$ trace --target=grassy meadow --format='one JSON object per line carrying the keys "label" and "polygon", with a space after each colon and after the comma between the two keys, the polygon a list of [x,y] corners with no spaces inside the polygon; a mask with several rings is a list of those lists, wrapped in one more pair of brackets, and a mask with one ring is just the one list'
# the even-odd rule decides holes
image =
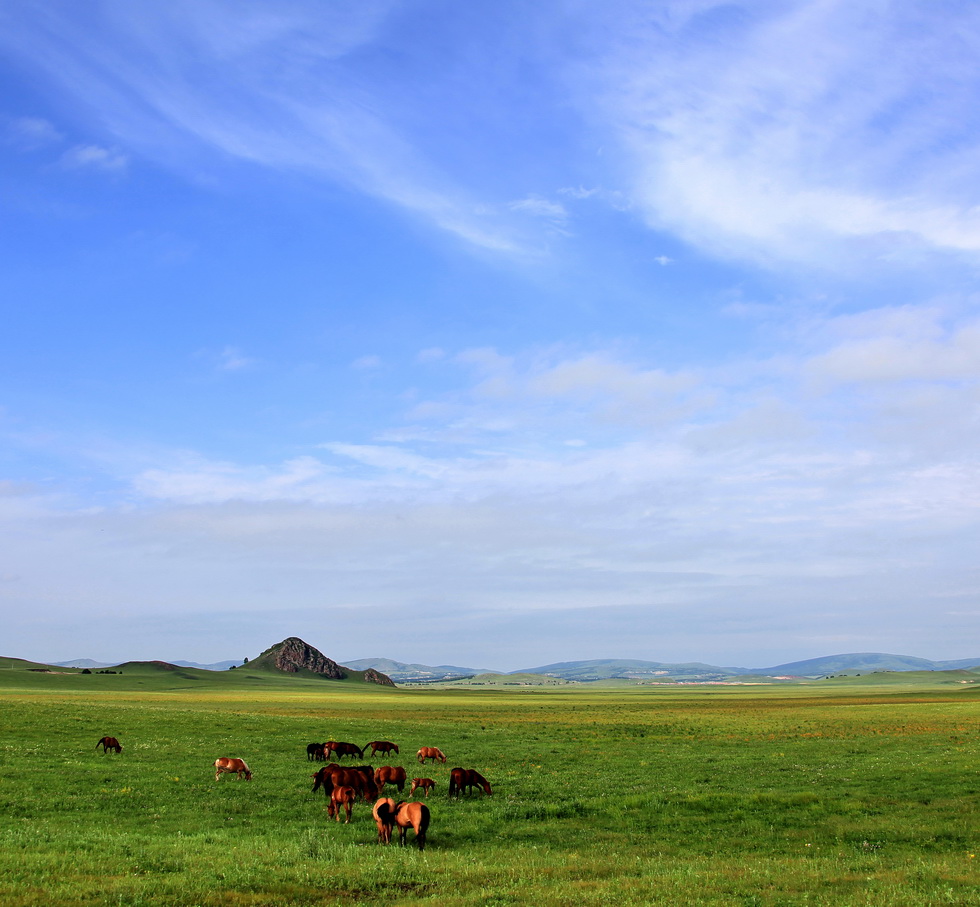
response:
{"label": "grassy meadow", "polygon": [[[517,688],[486,690],[399,689],[249,676],[244,668],[209,680],[131,670],[122,675],[42,675],[0,670],[0,906],[418,904],[458,905],[643,904],[698,905],[980,905],[980,785],[979,690],[966,685],[843,680],[784,687]],[[402,747],[394,763],[437,780],[427,850],[378,846],[369,805],[357,804],[350,826],[328,820],[322,795],[311,795],[306,743],[390,739]],[[493,783],[494,797],[446,798],[448,769],[455,765],[477,768]],[[220,755],[245,757],[256,775],[250,784],[225,776],[216,784],[211,763]],[[446,765],[419,767],[413,755],[421,745],[438,745],[449,757]],[[104,755],[95,743],[104,733],[120,738],[124,753]]]}

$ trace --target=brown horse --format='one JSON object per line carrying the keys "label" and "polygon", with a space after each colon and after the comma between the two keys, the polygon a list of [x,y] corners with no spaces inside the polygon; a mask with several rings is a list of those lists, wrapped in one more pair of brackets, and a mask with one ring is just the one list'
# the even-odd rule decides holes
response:
{"label": "brown horse", "polygon": [[323,744],[324,758],[329,758],[333,753],[339,759],[346,755],[352,757],[355,755],[359,758],[365,758],[362,749],[353,743],[329,741]]}
{"label": "brown horse", "polygon": [[390,844],[392,828],[397,825],[399,829],[399,841],[401,846],[405,846],[407,830],[412,827],[420,851],[424,850],[427,832],[430,822],[430,813],[428,807],[424,804],[402,801],[397,803],[391,798],[381,798],[374,804],[373,813],[377,826],[379,843]]}
{"label": "brown horse", "polygon": [[393,752],[398,755],[399,749],[396,744],[388,741],[372,741],[363,748],[365,753],[370,746],[371,750],[369,756],[373,758],[375,754],[379,752],[386,756]]}
{"label": "brown horse", "polygon": [[436,783],[433,779],[425,778],[413,778],[410,790],[410,796],[411,798],[417,789],[421,789],[426,799],[429,790],[435,787]]}
{"label": "brown horse", "polygon": [[378,836],[378,842],[382,844],[388,844],[391,840],[391,834],[393,823],[393,813],[396,805],[394,800],[391,797],[378,799],[373,808],[372,813],[377,826]]}
{"label": "brown horse", "polygon": [[350,823],[353,805],[357,797],[357,793],[353,787],[347,786],[340,786],[333,789],[330,796],[330,802],[328,806],[328,816],[335,817],[336,821],[340,822],[340,811],[342,806],[346,814],[345,825]]}
{"label": "brown horse", "polygon": [[426,835],[430,822],[430,813],[427,805],[412,801],[404,801],[396,804],[393,815],[394,823],[399,827],[399,842],[401,846],[406,846],[407,829],[412,828],[414,832],[419,851],[423,851],[426,843]]}
{"label": "brown horse", "polygon": [[423,747],[418,751],[417,756],[419,763],[424,764],[427,759],[431,758],[434,762],[437,760],[443,763],[447,762],[447,758],[437,747]]}
{"label": "brown horse", "polygon": [[103,754],[111,750],[118,754],[123,750],[117,738],[110,736],[103,736],[96,745],[96,750],[101,744],[103,747]]}
{"label": "brown horse", "polygon": [[250,781],[252,777],[252,773],[246,762],[240,758],[220,757],[213,762],[216,769],[215,778],[216,781],[220,779],[221,774],[226,773],[235,773],[240,781],[243,776],[246,781]]}
{"label": "brown horse", "polygon": [[464,792],[468,793],[475,787],[479,787],[488,795],[492,795],[491,786],[483,776],[475,770],[456,767],[450,771],[449,796],[458,796]]}
{"label": "brown horse", "polygon": [[406,773],[404,768],[398,766],[384,765],[376,770],[374,774],[374,780],[378,787],[379,794],[383,792],[386,783],[395,784],[399,792],[403,791],[406,780]]}

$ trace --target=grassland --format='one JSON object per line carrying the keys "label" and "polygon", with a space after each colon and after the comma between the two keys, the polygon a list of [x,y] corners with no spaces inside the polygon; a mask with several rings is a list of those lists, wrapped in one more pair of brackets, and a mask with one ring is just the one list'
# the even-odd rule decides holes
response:
{"label": "grassland", "polygon": [[[629,688],[593,692],[576,687],[405,691],[228,672],[211,679],[135,666],[118,675],[43,675],[0,669],[0,905],[299,905],[326,904],[552,905],[903,905],[980,904],[977,882],[980,864],[978,687],[923,679],[830,682],[803,687]],[[358,803],[351,826],[327,821],[324,800],[311,795],[305,744],[328,739],[397,741],[408,776],[426,774],[440,783],[428,800],[433,816],[427,851],[378,847],[368,807]],[[480,769],[494,785],[494,797],[446,798],[446,777],[453,764]],[[256,774],[252,783],[214,779],[211,763],[219,755],[244,756]],[[412,756],[420,745],[438,745],[450,762],[422,770]],[[119,737],[125,750],[118,756],[93,749],[103,733]]]}

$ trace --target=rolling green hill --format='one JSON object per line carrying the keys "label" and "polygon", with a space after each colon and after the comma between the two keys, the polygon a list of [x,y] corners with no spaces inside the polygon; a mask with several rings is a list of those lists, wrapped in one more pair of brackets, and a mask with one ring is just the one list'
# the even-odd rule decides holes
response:
{"label": "rolling green hill", "polygon": [[298,638],[292,637],[271,647],[243,666],[225,671],[215,671],[175,665],[164,661],[130,661],[105,669],[78,669],[32,662],[10,657],[0,658],[0,689],[47,689],[107,691],[166,691],[182,689],[237,689],[246,688],[299,689],[349,685],[371,688],[395,686],[386,676],[373,670],[357,671],[344,668]]}

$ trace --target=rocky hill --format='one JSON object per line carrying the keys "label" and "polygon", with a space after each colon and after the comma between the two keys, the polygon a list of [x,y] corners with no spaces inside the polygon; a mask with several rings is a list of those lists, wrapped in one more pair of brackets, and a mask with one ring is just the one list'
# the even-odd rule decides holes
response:
{"label": "rocky hill", "polygon": [[[319,650],[297,637],[290,637],[260,653],[262,654],[248,664],[248,670],[264,668],[290,674],[308,673],[334,680],[343,680],[348,678],[351,672],[343,666],[322,654]],[[395,685],[388,676],[376,670],[370,669],[363,672],[363,679],[368,682],[389,686]]]}

